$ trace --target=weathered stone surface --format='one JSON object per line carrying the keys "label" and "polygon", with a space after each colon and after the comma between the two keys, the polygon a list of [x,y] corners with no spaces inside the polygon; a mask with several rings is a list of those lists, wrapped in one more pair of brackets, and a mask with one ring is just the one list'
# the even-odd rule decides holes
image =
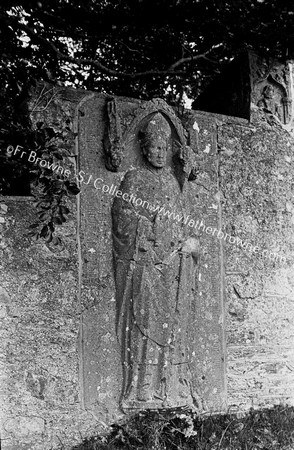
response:
{"label": "weathered stone surface", "polygon": [[[4,219],[0,226],[0,265],[1,277],[0,306],[1,310],[0,325],[1,330],[0,349],[0,395],[1,445],[4,450],[28,449],[41,450],[63,446],[68,449],[83,438],[92,434],[97,427],[98,421],[81,407],[81,396],[78,363],[79,365],[78,336],[80,321],[80,309],[77,301],[78,283],[78,260],[76,240],[76,209],[75,202],[67,204],[72,212],[67,223],[57,231],[63,242],[59,247],[41,242],[34,243],[29,240],[27,234],[36,212],[29,197],[3,197],[0,201],[0,216]],[[78,102],[85,94],[70,90],[59,90],[60,98],[56,88],[50,110],[46,109],[43,117],[48,125],[57,124],[58,120],[65,120],[65,109],[70,116],[72,127],[75,117],[75,108]],[[40,120],[40,114],[36,108],[37,120]]]}
{"label": "weathered stone surface", "polygon": [[59,444],[64,438],[64,429],[68,430],[68,434],[72,442],[80,440],[80,432],[85,434],[89,427],[88,416],[80,407],[77,340],[79,317],[76,301],[77,283],[77,268],[75,252],[75,225],[72,220],[61,229],[60,234],[71,256],[55,249],[55,253],[44,243],[31,243],[26,236],[29,224],[33,221],[34,210],[29,202],[10,199],[4,199],[8,206],[7,223],[2,229],[1,252],[1,306],[6,308],[6,314],[1,316],[1,338],[0,342],[1,354],[1,428],[2,448],[12,450],[20,448],[41,449],[50,448],[51,436],[54,435]]}
{"label": "weathered stone surface", "polygon": [[[88,310],[83,316],[83,335],[81,339],[83,359],[83,388],[85,405],[98,417],[119,417],[118,399],[125,408],[148,407],[147,402],[140,403],[135,397],[132,404],[123,401],[127,391],[123,386],[128,376],[121,363],[127,361],[123,355],[126,335],[121,325],[117,336],[115,325],[118,321],[116,306],[120,302],[117,290],[125,291],[125,280],[115,286],[112,260],[113,256],[111,211],[113,199],[119,191],[122,177],[124,187],[143,201],[149,202],[157,200],[158,204],[174,214],[185,215],[183,220],[169,220],[164,215],[158,233],[158,247],[167,245],[165,253],[172,252],[169,242],[174,242],[174,249],[183,238],[197,233],[198,205],[201,201],[203,188],[199,187],[195,179],[192,160],[184,150],[186,141],[185,132],[172,110],[161,99],[141,104],[136,101],[117,99],[115,109],[111,112],[110,128],[106,129],[108,133],[114,133],[114,137],[106,140],[106,160],[102,145],[105,141],[105,134],[97,127],[97,123],[103,125],[107,104],[113,100],[92,95],[79,109],[81,113],[79,120],[80,137],[79,150],[80,154],[81,212],[83,268],[82,303]],[[206,336],[201,335],[201,340],[206,343],[196,351],[200,336],[198,326],[202,312],[197,310],[199,300],[194,293],[195,310],[191,313],[190,339],[189,347],[191,372],[198,370],[193,382],[193,391],[199,405],[208,401],[210,408],[219,408],[225,404],[224,383],[224,362],[222,332],[220,292],[222,287],[218,285],[219,278],[220,252],[219,242],[215,242],[209,251],[205,244],[203,252],[212,251],[213,268],[207,264],[207,276],[210,270],[213,281],[205,294],[201,290],[199,296],[204,295],[204,301],[213,292],[214,301],[218,306],[203,303],[203,313],[207,314],[212,322],[206,327]],[[158,111],[166,117],[172,129],[174,146],[167,154],[167,166],[173,170],[170,174],[164,173],[161,183],[164,188],[159,186],[160,180],[145,178],[144,159],[139,143],[139,131]],[[216,187],[216,173],[209,163],[209,155],[203,154],[208,173],[201,172],[201,181],[211,182],[213,178]],[[179,254],[175,253],[175,257],[170,274],[166,274],[166,282],[180,271]],[[155,291],[154,298],[160,293],[161,276],[158,268],[153,268],[157,277],[152,277]],[[216,150],[209,131],[204,138],[206,152],[209,148],[212,155]],[[168,407],[163,395],[149,403],[149,407]],[[118,166],[116,149],[108,145],[120,136],[121,153]],[[161,325],[168,324],[168,328],[161,328],[165,333],[169,332],[169,320],[160,320],[160,313],[156,323],[154,318],[153,331]],[[215,198],[210,221],[217,227],[218,215]],[[207,193],[200,207],[206,219]],[[142,204],[133,210],[134,218],[142,213]],[[188,402],[179,398],[169,405],[177,406]],[[124,215],[123,208],[117,209],[118,217]],[[168,239],[169,227],[174,236],[174,240]],[[194,151],[190,150],[196,159],[197,147],[194,141]],[[207,190],[214,196],[214,189],[208,184]],[[176,282],[173,288],[172,298],[176,296]],[[211,323],[215,323],[215,331],[210,333]],[[205,369],[201,359],[205,353],[206,362]],[[109,172],[108,167],[113,169],[115,165],[117,172]],[[215,353],[208,352],[210,347],[215,347]],[[131,383],[136,375],[132,374],[129,379]],[[138,349],[129,351],[138,355]],[[102,368],[100,363],[102,359],[106,362]],[[132,182],[126,172],[130,171]],[[140,236],[145,231],[143,224]],[[202,260],[205,267],[206,255]],[[163,294],[168,296],[169,288]],[[184,290],[180,297],[184,298]]]}
{"label": "weathered stone surface", "polygon": [[[65,246],[56,248],[49,244],[29,242],[25,233],[35,214],[29,199],[3,198],[0,203],[0,254],[1,390],[2,438],[7,450],[22,449],[43,450],[63,445],[66,449],[123,416],[119,402],[128,411],[138,408],[192,405],[203,411],[224,411],[227,407],[244,410],[251,406],[262,407],[281,402],[294,403],[293,357],[293,240],[294,207],[293,198],[293,139],[278,116],[269,108],[253,105],[250,113],[251,121],[196,111],[186,111],[181,122],[161,100],[145,102],[90,93],[56,88],[55,95],[44,115],[45,121],[57,123],[63,113],[71,118],[73,131],[79,132],[72,153],[77,176],[82,190],[69,222],[58,229]],[[172,130],[171,147],[167,153],[166,164],[159,176],[146,168],[146,159],[140,145],[139,130],[145,129],[155,113],[162,114]],[[151,338],[168,347],[177,320],[171,313],[177,300],[191,303],[178,309],[187,332],[178,331],[174,357],[163,356],[171,369],[165,378],[174,392],[155,397],[164,383],[154,380],[158,374],[164,378]],[[137,239],[140,265],[132,271],[133,283],[119,273],[118,259],[113,259],[114,239],[122,231]],[[149,203],[164,203],[165,209],[187,217],[183,220],[154,217],[154,212],[139,204],[123,203],[119,191],[124,189]],[[144,308],[134,310],[141,327],[146,322],[147,348],[154,357],[138,354],[144,348],[143,339],[137,339],[131,300],[136,307],[144,301]],[[189,358],[190,374],[184,369],[182,377],[192,389],[180,392],[179,375],[174,369],[182,350]],[[129,260],[126,250],[122,251],[122,270],[130,270],[135,258],[132,245]],[[180,254],[180,248],[186,241],[187,249],[198,248],[194,257]],[[172,243],[177,250],[168,269],[162,264],[167,254],[173,254]],[[124,371],[123,367],[128,349],[135,362]],[[146,369],[145,375],[136,383],[139,368]],[[149,373],[152,377],[146,390],[142,389]],[[139,281],[143,271],[146,275],[144,284]],[[150,258],[154,251],[159,262]],[[36,110],[36,121],[43,115]],[[226,304],[224,309],[224,288],[226,288]],[[185,152],[187,142],[192,152]]]}
{"label": "weathered stone surface", "polygon": [[78,118],[79,138],[77,151],[79,155],[79,167],[78,178],[81,190],[80,199],[80,212],[78,220],[81,232],[80,267],[80,294],[81,322],[79,336],[81,399],[84,407],[103,422],[115,421],[122,414],[119,409],[120,381],[121,375],[120,352],[115,331],[115,292],[113,274],[111,223],[111,208],[112,196],[109,189],[118,182],[118,175],[114,175],[106,169],[105,165],[103,140],[105,135],[105,111],[107,97],[91,94],[78,107],[79,114]]}
{"label": "weathered stone surface", "polygon": [[[189,214],[185,191],[189,188],[186,183],[181,186],[182,176],[178,181],[172,167],[167,167],[167,156],[172,150],[170,143],[172,129],[162,114],[158,113],[150,118],[144,129],[139,132],[144,160],[142,168],[127,171],[119,188],[121,193],[114,201],[112,210],[115,263],[117,307],[117,332],[122,352],[123,380],[121,402],[123,409],[169,408],[193,406],[199,409],[199,393],[193,391],[193,374],[190,369],[193,359],[190,338],[193,334],[194,315],[198,313],[194,306],[197,296],[197,284],[199,259],[199,244],[196,230],[192,231],[185,227],[184,220]],[[180,165],[179,156],[175,153],[176,164]]]}
{"label": "weathered stone surface", "polygon": [[271,119],[268,113],[253,109],[251,124],[233,127],[223,124],[219,136],[221,186],[223,197],[223,216],[227,233],[234,238],[235,242],[226,241],[227,325],[228,377],[228,395],[229,405],[237,410],[242,408],[270,406],[280,402],[294,404],[293,352],[294,336],[291,324],[293,320],[293,286],[290,281],[293,276],[293,234],[292,207],[293,139],[278,121]]}
{"label": "weathered stone surface", "polygon": [[4,425],[4,429],[7,433],[11,435],[17,439],[21,438],[32,437],[43,433],[45,429],[45,423],[43,418],[37,417],[30,417],[20,416],[16,418],[14,417],[10,419],[5,420]]}

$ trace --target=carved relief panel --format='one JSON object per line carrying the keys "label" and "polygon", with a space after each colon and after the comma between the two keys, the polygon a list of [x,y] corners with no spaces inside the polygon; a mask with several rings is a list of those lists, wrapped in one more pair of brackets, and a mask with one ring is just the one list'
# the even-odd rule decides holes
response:
{"label": "carved relief panel", "polygon": [[[115,199],[112,207],[114,256],[115,261],[117,315],[117,335],[121,346],[123,371],[123,381],[121,403],[123,408],[167,408],[193,406],[198,406],[199,395],[194,391],[190,366],[192,350],[189,338],[193,321],[193,306],[197,292],[197,272],[199,261],[199,241],[195,232],[189,232],[182,219],[188,215],[188,206],[185,200],[186,183],[193,178],[193,151],[182,143],[174,155],[173,161],[178,170],[168,164],[168,155],[172,150],[172,125],[168,116],[159,111],[148,115],[138,123],[138,136],[143,162],[141,167],[127,171],[120,186],[121,195]],[[178,219],[170,219],[171,215],[177,215]]]}
{"label": "carved relief panel", "polygon": [[[219,223],[215,209],[206,213],[206,208],[215,208],[213,198],[217,184],[217,170],[215,141],[210,131],[203,129],[203,138],[212,143],[212,154],[199,157],[196,139],[189,147],[190,136],[172,109],[161,99],[144,102],[117,98],[99,98],[99,109],[95,110],[95,97],[83,106],[83,114],[80,119],[81,161],[80,167],[87,174],[93,172],[92,180],[100,180],[91,187],[91,182],[81,186],[81,210],[84,259],[81,290],[84,304],[91,302],[83,317],[82,358],[82,383],[85,406],[93,411],[97,417],[118,408],[124,412],[143,409],[158,409],[187,407],[198,411],[222,407],[225,402],[224,369],[221,312],[220,242],[201,238],[196,225],[206,214],[209,225]],[[204,157],[207,170],[197,185],[199,170],[197,159],[202,161]]]}
{"label": "carved relief panel", "polygon": [[276,61],[266,60],[260,58],[256,55],[252,55],[251,60],[252,72],[252,99],[254,103],[268,113],[270,113],[279,119],[283,125],[288,125],[292,118],[291,105],[292,101],[291,96],[291,83],[289,65],[283,64]]}

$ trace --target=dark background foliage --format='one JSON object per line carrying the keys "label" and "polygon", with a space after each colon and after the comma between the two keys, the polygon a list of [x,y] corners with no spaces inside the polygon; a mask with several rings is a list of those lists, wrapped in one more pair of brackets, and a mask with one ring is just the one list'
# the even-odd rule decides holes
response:
{"label": "dark background foliage", "polygon": [[158,97],[164,98],[171,104],[181,103],[185,92],[193,100],[215,76],[236,56],[243,50],[253,50],[263,55],[288,60],[294,57],[293,29],[294,5],[286,0],[82,0],[1,0],[0,9],[0,194],[17,194],[20,186],[27,186],[22,193],[28,190],[27,168],[8,158],[5,149],[8,145],[37,148],[42,156],[37,131],[32,132],[26,108],[26,100],[29,88],[37,79],[123,96],[130,96],[143,99]]}
{"label": "dark background foliage", "polygon": [[[293,29],[294,5],[285,0],[127,0],[78,0],[14,1],[2,0],[0,8],[1,33],[0,38],[2,52],[1,61],[1,81],[11,86],[6,95],[13,95],[25,80],[32,78],[46,78],[112,94],[132,96],[146,99],[156,96],[165,97],[167,85],[172,87],[174,95],[181,92],[184,85],[190,88],[192,96],[197,95],[204,85],[232,58],[245,49],[251,49],[275,57],[294,58]],[[26,36],[26,45],[19,39]]]}

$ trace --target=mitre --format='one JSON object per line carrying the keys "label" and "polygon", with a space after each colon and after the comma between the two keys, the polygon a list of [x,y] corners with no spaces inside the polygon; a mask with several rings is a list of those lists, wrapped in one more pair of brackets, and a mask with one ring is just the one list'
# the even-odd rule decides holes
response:
{"label": "mitre", "polygon": [[170,126],[168,122],[161,113],[156,113],[151,119],[148,123],[144,131],[145,136],[149,138],[159,137],[167,139],[171,136],[171,130]]}

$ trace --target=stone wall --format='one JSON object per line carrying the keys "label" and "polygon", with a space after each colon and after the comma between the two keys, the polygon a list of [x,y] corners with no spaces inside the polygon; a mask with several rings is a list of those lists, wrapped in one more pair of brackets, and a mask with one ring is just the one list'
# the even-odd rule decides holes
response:
{"label": "stone wall", "polygon": [[[223,241],[226,292],[225,307],[226,313],[227,393],[228,409],[232,411],[247,410],[251,407],[258,408],[268,407],[281,403],[292,405],[294,401],[293,350],[294,341],[293,320],[294,308],[293,285],[293,152],[294,140],[291,134],[273,115],[265,113],[260,109],[252,105],[250,121],[210,113],[192,112],[186,113],[191,120],[196,119],[199,126],[199,133],[207,134],[209,129],[203,120],[209,118],[210,123],[215,122],[217,130],[217,142],[219,162],[219,193],[222,210],[222,218],[217,236]],[[207,152],[207,147],[200,143],[199,152]]]}
{"label": "stone wall", "polygon": [[[61,244],[57,245],[40,240],[36,242],[29,237],[29,226],[36,221],[36,209],[33,204],[33,197],[0,197],[0,258],[1,264],[0,303],[1,337],[0,341],[1,363],[1,448],[9,450],[20,449],[43,449],[64,448],[80,441],[97,430],[98,422],[82,406],[79,369],[79,334],[81,326],[81,306],[79,302],[79,255],[77,243],[77,208],[76,199],[68,199],[68,206],[71,212],[66,223],[57,227],[57,235],[61,240]],[[86,92],[56,88],[41,85],[31,100],[32,117],[35,122],[42,121],[58,131],[61,121],[67,121],[72,132],[76,132],[76,107]],[[72,158],[68,166],[73,173],[75,162],[75,140],[71,138]],[[28,158],[31,149],[22,149],[28,152],[23,158]]]}
{"label": "stone wall", "polygon": [[221,127],[219,138],[221,192],[222,196],[224,228],[236,243],[226,243],[226,273],[227,295],[226,305],[227,315],[228,390],[229,406],[236,408],[263,407],[282,402],[292,404],[294,400],[293,353],[294,338],[293,325],[294,311],[293,270],[293,138],[278,121],[255,108],[252,112],[251,124],[247,126],[232,126],[227,123]]}
{"label": "stone wall", "polygon": [[293,403],[293,330],[291,325],[293,321],[293,289],[292,284],[293,247],[292,240],[293,218],[293,98],[293,64],[260,57],[250,52],[239,56],[227,69],[194,103],[194,107],[207,111],[247,118],[249,122],[238,123],[227,117],[218,116],[218,142],[220,162],[220,188],[223,222],[223,231],[228,233],[225,243],[225,259],[227,292],[226,305],[227,314],[228,400],[231,408],[263,407],[279,402]]}
{"label": "stone wall", "polygon": [[[72,213],[67,223],[57,228],[63,244],[56,247],[43,241],[33,242],[27,237],[28,225],[32,223],[35,211],[30,198],[1,197],[0,201],[1,263],[0,317],[2,324],[1,359],[2,444],[4,449],[50,450],[62,445],[67,448],[95,432],[100,432],[110,423],[124,417],[118,407],[121,378],[120,352],[115,333],[115,293],[112,271],[111,228],[110,211],[113,197],[94,188],[93,180],[99,177],[109,186],[119,184],[128,166],[116,173],[106,170],[102,143],[105,136],[105,106],[109,97],[88,92],[57,88],[49,109],[35,108],[34,118],[57,127],[61,116],[67,115],[77,138],[72,143],[72,170],[83,171],[84,176],[77,202],[68,203]],[[190,185],[190,201],[193,206],[192,219],[200,223],[197,231],[201,245],[201,262],[197,303],[199,321],[195,325],[197,340],[195,347],[195,372],[199,381],[199,390],[206,404],[206,411],[246,410],[250,407],[267,407],[279,402],[294,403],[293,351],[293,270],[292,266],[294,206],[292,196],[293,138],[275,118],[254,107],[250,121],[196,111],[186,111],[182,118],[187,132],[188,142],[195,153],[200,171],[198,177]],[[119,98],[123,127],[129,127],[141,103],[135,100]],[[128,164],[135,164],[137,149],[131,145],[128,155]]]}
{"label": "stone wall", "polygon": [[35,211],[30,199],[1,198],[1,206],[7,206],[7,211],[1,224],[1,288],[0,292],[1,308],[1,441],[3,449],[43,449],[55,448],[69,441],[76,442],[91,429],[93,422],[92,416],[82,409],[80,399],[77,342],[80,319],[80,312],[77,297],[78,274],[76,240],[75,205],[71,205],[72,214],[70,219],[62,228],[58,234],[63,240],[63,244],[55,248],[42,242],[32,243],[27,235],[29,225],[33,222]]}

